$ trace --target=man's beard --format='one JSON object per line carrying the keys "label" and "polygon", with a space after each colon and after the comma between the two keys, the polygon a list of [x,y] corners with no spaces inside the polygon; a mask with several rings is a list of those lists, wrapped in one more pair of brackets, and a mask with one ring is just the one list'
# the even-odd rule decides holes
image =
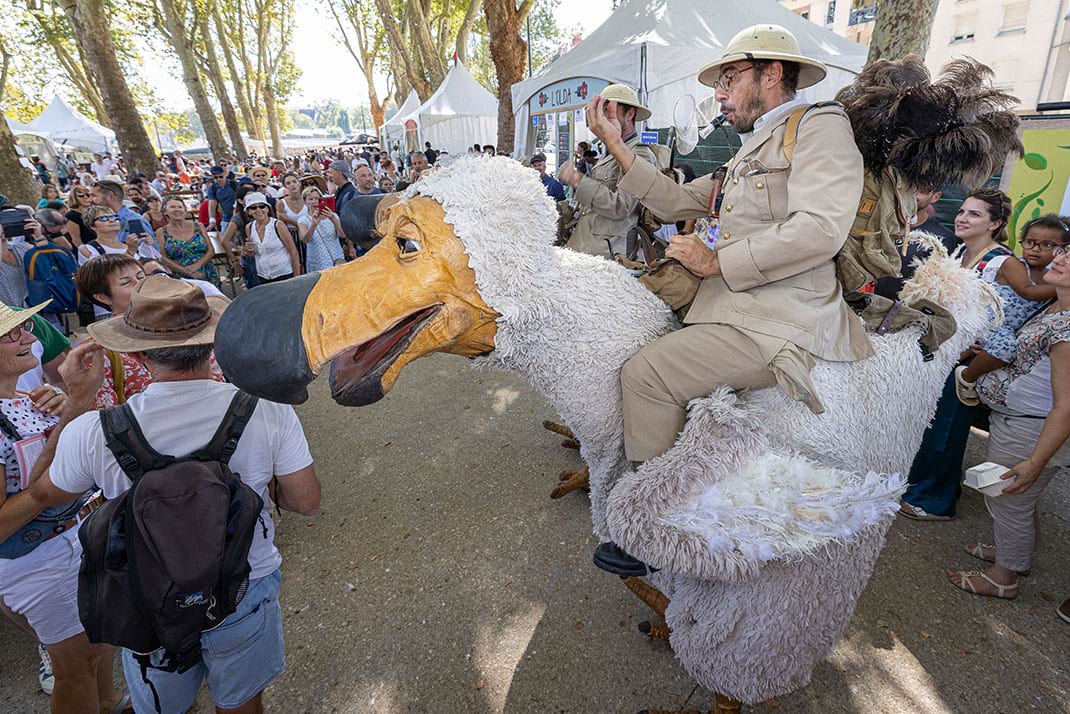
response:
{"label": "man's beard", "polygon": [[751,93],[746,96],[736,108],[734,114],[733,128],[738,133],[748,133],[753,131],[755,122],[765,113],[763,110],[758,86],[754,86]]}

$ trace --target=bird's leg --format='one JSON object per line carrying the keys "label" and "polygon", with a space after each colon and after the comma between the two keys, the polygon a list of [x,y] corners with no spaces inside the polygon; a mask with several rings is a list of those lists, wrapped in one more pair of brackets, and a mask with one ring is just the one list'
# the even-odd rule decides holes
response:
{"label": "bird's leg", "polygon": [[645,634],[651,639],[658,639],[668,641],[670,638],[671,630],[665,621],[661,620],[653,620],[639,623],[638,628],[641,633]]}
{"label": "bird's leg", "polygon": [[549,420],[545,420],[542,425],[547,430],[565,437],[561,444],[562,447],[572,449],[579,449],[579,443],[571,430],[566,426]]}
{"label": "bird's leg", "polygon": [[562,471],[559,478],[561,482],[551,493],[550,498],[555,499],[560,498],[576,489],[585,488],[589,488],[589,469],[585,464],[581,469],[567,469]]}
{"label": "bird's leg", "polygon": [[569,439],[575,439],[573,432],[567,426],[548,420],[543,420],[543,427],[547,430],[565,437]]}
{"label": "bird's leg", "polygon": [[622,579],[626,587],[631,591],[645,604],[649,607],[660,617],[664,619],[666,609],[669,603],[668,597],[662,592],[639,577],[627,577]]}

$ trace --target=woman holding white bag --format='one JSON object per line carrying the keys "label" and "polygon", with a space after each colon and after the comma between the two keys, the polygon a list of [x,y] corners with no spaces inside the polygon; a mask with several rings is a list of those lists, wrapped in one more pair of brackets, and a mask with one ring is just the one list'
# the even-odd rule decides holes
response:
{"label": "woman holding white bag", "polygon": [[993,564],[983,571],[947,571],[951,584],[973,594],[1012,599],[1020,593],[1020,577],[1029,573],[1037,537],[1036,508],[1040,496],[1061,467],[1070,465],[1070,445],[1066,444],[1070,431],[1070,246],[1056,247],[1051,267],[1043,280],[1056,286],[1057,298],[1024,323],[1017,333],[1017,354],[1011,363],[978,379],[976,388],[981,401],[992,409],[987,460],[1011,469],[1001,477],[1008,483],[1000,496],[984,496],[993,521],[994,544],[969,543],[964,547],[969,554]]}

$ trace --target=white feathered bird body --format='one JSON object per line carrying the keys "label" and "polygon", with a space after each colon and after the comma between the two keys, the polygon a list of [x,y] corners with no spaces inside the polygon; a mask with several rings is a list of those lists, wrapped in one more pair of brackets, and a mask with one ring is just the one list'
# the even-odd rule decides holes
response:
{"label": "white feathered bird body", "polygon": [[994,291],[938,248],[901,294],[905,304],[924,298],[950,310],[959,329],[927,362],[918,346],[920,326],[872,338],[877,355],[856,363],[818,363],[812,377],[827,411],[817,416],[775,387],[740,395],[723,388],[690,404],[688,422],[672,450],[635,468],[625,458],[619,368],[637,349],[678,326],[669,309],[624,269],[605,260],[553,247],[557,214],[536,173],[504,158],[462,157],[422,178],[406,195],[428,195],[438,200],[466,249],[484,302],[499,313],[494,351],[476,363],[522,374],[550,401],[581,443],[581,454],[590,469],[593,531],[661,570],[652,579],[671,599],[667,614],[672,646],[686,670],[703,686],[749,703],[805,687],[815,664],[829,654],[846,626],[880,552],[910,466],[947,377],[962,351],[999,321],[1001,309]]}

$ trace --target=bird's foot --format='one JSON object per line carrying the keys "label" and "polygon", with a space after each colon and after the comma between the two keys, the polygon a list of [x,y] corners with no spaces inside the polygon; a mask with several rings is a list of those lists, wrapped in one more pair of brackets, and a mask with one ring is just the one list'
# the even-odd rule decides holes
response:
{"label": "bird's foot", "polygon": [[551,499],[558,499],[577,489],[589,489],[589,470],[586,465],[579,469],[566,469],[561,472],[559,478],[560,482],[558,486],[554,488],[550,495]]}

